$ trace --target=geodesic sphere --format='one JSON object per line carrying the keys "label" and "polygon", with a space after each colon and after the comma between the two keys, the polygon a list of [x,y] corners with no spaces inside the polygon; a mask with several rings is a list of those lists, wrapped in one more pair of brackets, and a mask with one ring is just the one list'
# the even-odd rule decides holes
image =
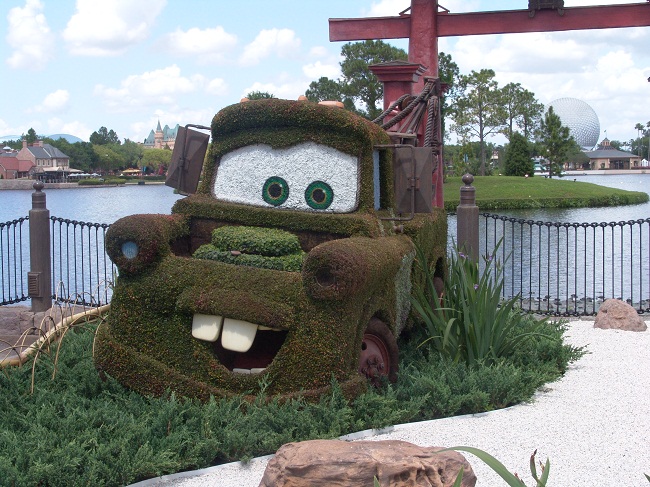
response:
{"label": "geodesic sphere", "polygon": [[590,150],[598,143],[600,132],[600,125],[598,117],[596,113],[590,105],[583,101],[575,98],[561,98],[553,101],[545,108],[552,106],[554,111],[559,117],[563,125],[569,128],[570,132],[580,147],[586,150]]}

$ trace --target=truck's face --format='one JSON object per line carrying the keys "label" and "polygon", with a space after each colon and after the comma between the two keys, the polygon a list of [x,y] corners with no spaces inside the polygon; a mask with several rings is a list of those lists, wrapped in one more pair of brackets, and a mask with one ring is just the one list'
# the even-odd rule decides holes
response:
{"label": "truck's face", "polygon": [[330,147],[312,142],[307,142],[288,148],[275,149],[268,145],[257,144],[240,148],[223,156],[218,167],[213,187],[213,194],[217,200],[269,208],[338,213],[348,213],[354,211],[358,205],[359,167],[358,158]]}
{"label": "truck's face", "polygon": [[[382,236],[381,223],[372,210],[379,184],[376,174],[379,164],[371,142],[360,147],[353,133],[349,136],[356,148],[346,152],[316,139],[287,144],[264,143],[266,135],[254,138],[253,143],[241,143],[244,131],[231,135],[213,132],[214,140],[230,150],[213,150],[200,193],[178,203],[174,211],[190,221],[189,240],[196,239],[195,228],[204,225],[202,246],[192,245],[193,257],[160,252],[161,258],[150,266],[133,266],[118,252],[128,240],[145,249],[145,242],[138,242],[138,225],[126,219],[115,224],[111,256],[121,270],[106,336],[151,359],[158,374],[174,375],[209,392],[219,394],[257,392],[264,386],[268,392],[284,394],[327,388],[332,376],[347,385],[360,383],[357,370],[363,332],[369,321],[379,316],[392,327],[404,316],[410,282],[413,245],[406,236]],[[101,366],[111,372],[110,359],[100,360]],[[123,227],[135,228],[129,236]]]}

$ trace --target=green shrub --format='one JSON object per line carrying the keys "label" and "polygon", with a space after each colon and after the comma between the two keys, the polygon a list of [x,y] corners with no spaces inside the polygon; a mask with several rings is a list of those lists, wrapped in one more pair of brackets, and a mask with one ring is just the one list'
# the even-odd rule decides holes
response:
{"label": "green shrub", "polygon": [[[458,251],[453,252],[449,260],[449,267],[442,297],[434,287],[434,277],[430,270],[430,266],[422,251],[418,248],[417,253],[418,264],[424,275],[426,285],[422,288],[415,288],[412,303],[415,312],[426,328],[429,337],[422,343],[434,348],[442,355],[454,361],[462,361],[472,366],[478,363],[493,364],[500,358],[513,353],[522,341],[537,333],[538,326],[526,329],[520,326],[525,317],[523,313],[514,309],[520,297],[516,296],[509,299],[502,299],[503,273],[500,263],[493,257],[484,258],[484,272],[479,272],[479,265]],[[539,321],[534,325],[544,324],[545,318]]]}
{"label": "green shrub", "polygon": [[300,272],[305,254],[301,249],[298,237],[291,233],[283,230],[271,228],[240,226],[223,226],[212,231],[211,244],[206,244],[198,248],[193,255],[195,258],[211,260],[246,266],[285,271]]}
{"label": "green shrub", "polygon": [[234,255],[229,251],[223,251],[210,244],[205,244],[197,249],[193,255],[195,258],[211,260],[216,260],[221,262],[259,268],[279,270],[283,271],[300,272],[303,261],[303,254],[295,254],[276,257],[272,257],[261,255],[248,254]]}
{"label": "green shrub", "polygon": [[279,229],[258,227],[236,226],[224,226],[213,230],[211,242],[217,250],[226,251],[237,250],[243,253],[256,254],[267,256],[281,256],[289,254],[300,253],[301,251],[300,243],[296,235]]}
{"label": "green shrub", "polygon": [[46,485],[50,487],[92,485],[115,486],[128,484],[153,477],[273,453],[284,443],[319,438],[335,438],[355,431],[460,414],[480,412],[528,400],[540,385],[558,378],[566,363],[556,366],[561,357],[576,359],[579,353],[561,343],[563,326],[546,324],[548,337],[535,336],[524,342],[513,358],[488,367],[473,367],[443,359],[434,351],[416,346],[423,338],[423,330],[414,330],[400,342],[400,362],[404,365],[397,384],[388,384],[380,390],[371,389],[353,400],[347,399],[338,384],[333,382],[330,392],[316,402],[298,397],[282,400],[268,398],[262,393],[249,402],[241,396],[225,399],[211,399],[205,403],[169,395],[161,398],[146,397],[126,389],[110,376],[97,373],[92,361],[93,333],[85,331],[67,334],[58,359],[56,377],[53,381],[54,353],[42,355],[35,365],[35,392],[29,395],[33,361],[19,368],[6,368],[0,376],[0,467],[2,485]]}

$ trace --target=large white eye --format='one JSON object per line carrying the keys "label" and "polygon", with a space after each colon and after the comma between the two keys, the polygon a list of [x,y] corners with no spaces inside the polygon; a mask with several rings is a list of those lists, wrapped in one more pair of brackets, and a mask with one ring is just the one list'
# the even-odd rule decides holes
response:
{"label": "large white eye", "polygon": [[310,211],[320,211],[342,213],[354,211],[358,204],[358,194],[359,174],[357,158],[327,146],[308,142],[286,149],[274,149],[267,145],[252,145],[235,150],[223,156],[218,167],[214,187],[214,196],[221,200],[258,206]]}

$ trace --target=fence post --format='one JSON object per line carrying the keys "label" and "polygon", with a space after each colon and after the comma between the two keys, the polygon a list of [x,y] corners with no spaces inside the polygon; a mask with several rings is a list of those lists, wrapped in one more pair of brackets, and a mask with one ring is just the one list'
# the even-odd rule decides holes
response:
{"label": "fence post", "polygon": [[35,191],[32,195],[32,208],[29,212],[30,267],[28,274],[28,293],[31,300],[31,311],[36,312],[44,312],[51,308],[52,302],[50,239],[50,213],[46,206],[46,195],[42,191],[44,184],[38,180],[32,185]]}
{"label": "fence post", "polygon": [[476,206],[475,189],[472,185],[474,178],[472,174],[465,174],[462,178],[464,185],[460,189],[460,203],[457,209],[457,242],[458,248],[476,262],[478,262],[479,248],[479,215],[478,206]]}

